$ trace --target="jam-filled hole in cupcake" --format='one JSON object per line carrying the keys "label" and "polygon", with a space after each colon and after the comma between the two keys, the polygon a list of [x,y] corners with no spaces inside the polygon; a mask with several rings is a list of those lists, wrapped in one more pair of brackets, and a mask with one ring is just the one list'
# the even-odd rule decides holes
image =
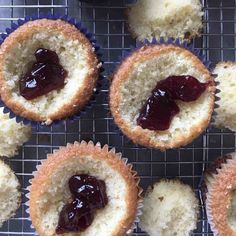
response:
{"label": "jam-filled hole in cupcake", "polygon": [[181,76],[170,76],[167,78],[158,82],[156,86],[153,90],[151,96],[147,100],[141,109],[139,115],[137,119],[137,124],[141,126],[144,129],[163,131],[169,129],[172,120],[180,111],[180,107],[177,105],[176,100],[180,100],[184,102],[192,102],[197,100],[206,89],[209,83],[202,83],[198,81],[195,77],[188,75],[183,75]]}
{"label": "jam-filled hole in cupcake", "polygon": [[63,88],[65,83],[65,78],[67,77],[68,73],[63,67],[60,63],[57,53],[51,50],[43,48],[38,48],[34,53],[36,60],[33,64],[28,70],[21,78],[19,82],[20,92],[21,96],[28,100],[31,100],[55,90]]}
{"label": "jam-filled hole in cupcake", "polygon": [[236,189],[232,191],[231,190],[230,197],[230,204],[228,210],[227,218],[228,222],[228,224],[231,228],[236,234]]}
{"label": "jam-filled hole in cupcake", "polygon": [[92,224],[96,211],[105,207],[108,203],[108,199],[106,191],[106,187],[105,182],[94,177],[86,174],[80,175],[75,175],[70,178],[68,183],[70,192],[71,192],[73,198],[71,202],[66,204],[62,209],[59,216],[58,224],[56,230],[56,234],[62,234],[68,232],[80,232],[84,231]]}

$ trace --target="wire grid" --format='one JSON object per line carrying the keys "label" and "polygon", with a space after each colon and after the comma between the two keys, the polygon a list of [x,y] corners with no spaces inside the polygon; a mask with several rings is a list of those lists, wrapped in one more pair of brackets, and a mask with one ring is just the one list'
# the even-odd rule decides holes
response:
{"label": "wire grid", "polygon": [[[207,223],[199,185],[203,169],[209,162],[213,161],[216,157],[235,150],[236,142],[235,135],[227,130],[221,130],[210,128],[192,143],[183,148],[161,152],[157,150],[149,149],[135,145],[126,138],[118,133],[112,119],[109,114],[107,101],[108,85],[103,83],[100,95],[97,97],[96,104],[79,119],[73,122],[66,121],[56,126],[34,129],[31,140],[25,144],[17,157],[7,161],[16,173],[22,185],[22,196],[23,204],[14,217],[4,224],[0,231],[0,235],[36,235],[35,230],[30,227],[31,223],[27,220],[28,214],[24,212],[26,208],[24,204],[27,200],[25,196],[27,186],[32,174],[40,160],[45,159],[47,154],[51,153],[53,149],[70,142],[77,140],[91,140],[114,147],[133,163],[141,178],[141,186],[145,189],[154,182],[164,177],[171,178],[178,177],[193,187],[200,200],[200,213],[197,228],[192,235],[213,235]],[[126,0],[88,1],[68,0],[0,0],[0,31],[4,32],[5,28],[10,26],[11,22],[28,15],[49,11],[53,13],[67,14],[80,20],[95,34],[97,41],[101,45],[106,76],[110,75],[118,63],[118,59],[124,49],[129,49],[131,45],[135,45],[135,41],[131,37],[127,29],[124,9],[131,1]],[[204,7],[204,32],[201,38],[195,39],[193,43],[196,48],[202,49],[203,53],[214,63],[224,60],[235,60],[236,53],[235,49],[236,39],[235,34],[236,24],[235,15],[236,5],[234,0],[201,0]],[[147,235],[137,227],[133,235],[143,236]]]}

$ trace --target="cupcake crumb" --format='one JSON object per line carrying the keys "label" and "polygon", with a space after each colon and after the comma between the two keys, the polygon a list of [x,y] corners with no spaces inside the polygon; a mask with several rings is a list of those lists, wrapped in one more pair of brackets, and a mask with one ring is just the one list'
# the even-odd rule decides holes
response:
{"label": "cupcake crumb", "polygon": [[198,211],[198,200],[195,195],[193,190],[189,186],[182,183],[178,180],[162,180],[154,184],[153,189],[149,188],[144,198],[144,202],[143,212],[140,223],[142,230],[146,231],[150,236],[167,236],[171,235],[182,236],[187,236],[190,232],[196,228],[197,219]]}
{"label": "cupcake crumb", "polygon": [[138,0],[137,3],[130,7],[128,11],[128,17],[129,27],[131,31],[135,37],[142,41],[146,38],[150,40],[154,37],[158,38],[162,37],[167,38],[179,38],[188,40],[200,34],[200,32],[203,26],[202,22],[202,18],[203,14],[202,7],[199,0]]}
{"label": "cupcake crumb", "polygon": [[29,126],[24,125],[21,123],[17,123],[15,119],[9,119],[8,114],[4,114],[3,112],[3,108],[0,108],[0,156],[3,157],[12,157],[18,154],[18,148],[24,144],[30,138],[31,134],[31,127]]}
{"label": "cupcake crumb", "polygon": [[20,184],[17,178],[14,173],[10,168],[8,165],[7,165],[2,161],[0,161],[0,228],[4,222],[14,215],[19,206],[20,206],[21,194],[19,190],[20,188]]}

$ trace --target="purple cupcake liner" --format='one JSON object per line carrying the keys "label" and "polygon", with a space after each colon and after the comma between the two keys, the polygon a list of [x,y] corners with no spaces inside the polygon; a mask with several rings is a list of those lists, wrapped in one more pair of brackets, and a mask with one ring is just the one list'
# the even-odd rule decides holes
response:
{"label": "purple cupcake liner", "polygon": [[[141,41],[137,41],[135,46],[131,45],[129,50],[125,50],[122,52],[122,56],[119,57],[119,63],[117,67],[119,67],[119,64],[128,57],[135,51],[146,45],[169,45],[171,44],[185,49],[191,52],[196,56],[198,57],[201,62],[205,65],[208,70],[212,73],[213,67],[214,69],[212,62],[208,60],[207,59],[205,55],[203,55],[200,49],[195,49],[193,44],[189,43],[178,38],[176,39],[171,38],[167,39],[161,37],[159,40],[155,38],[154,38],[150,41],[146,38],[142,43]],[[218,106],[219,105],[215,103],[214,108],[211,119],[210,124],[214,123],[214,118],[216,114],[215,110]],[[115,133],[116,131],[119,136],[124,136],[123,132],[121,131],[119,127],[117,127],[115,123],[116,128],[115,126]],[[221,100],[220,99],[220,98],[216,96],[216,94],[220,92],[217,88],[215,92],[215,101]],[[215,75],[212,74],[213,79]],[[214,85],[217,85],[216,81]],[[110,116],[112,117],[111,113]]]}
{"label": "purple cupcake liner", "polygon": [[[82,25],[82,23],[74,18],[70,18],[68,15],[64,15],[52,14],[50,12],[46,13],[41,13],[38,15],[27,16],[23,19],[18,19],[16,24],[12,22],[10,28],[6,28],[5,33],[0,34],[0,46],[8,36],[17,29],[24,24],[30,21],[41,19],[47,19],[56,20],[60,19],[69,23],[74,26],[84,34],[94,48],[97,57],[99,62],[103,64],[103,62],[101,59],[102,55],[100,52],[100,47],[97,43],[92,33],[90,33],[86,27]],[[79,119],[81,115],[86,113],[89,108],[90,110],[96,101],[96,98],[100,91],[104,78],[103,74],[104,68],[100,66],[99,72],[99,76],[96,87],[92,96],[87,104],[76,114],[70,117],[64,119],[58,120],[54,120],[50,125],[46,126],[58,125],[63,121],[68,120],[72,122]],[[3,112],[9,114],[9,119],[15,118],[17,123],[21,122],[25,125],[30,125],[35,128],[39,126],[40,127],[45,127],[46,125],[41,124],[40,122],[36,122],[23,117],[17,115],[9,108],[5,104],[0,97],[0,107],[4,107]]]}

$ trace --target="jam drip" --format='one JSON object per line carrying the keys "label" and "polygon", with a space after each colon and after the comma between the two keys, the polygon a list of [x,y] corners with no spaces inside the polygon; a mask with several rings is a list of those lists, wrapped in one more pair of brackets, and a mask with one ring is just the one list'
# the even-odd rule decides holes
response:
{"label": "jam drip", "polygon": [[191,102],[197,100],[205,90],[209,83],[200,83],[197,79],[192,76],[187,75],[185,76],[171,76],[164,80],[160,81],[152,92],[152,95],[148,99],[142,108],[139,115],[137,119],[137,124],[141,126],[143,129],[156,130],[161,131],[169,129],[171,122],[175,115],[181,111],[175,101],[176,100],[180,100],[186,102]]}
{"label": "jam drip", "polygon": [[69,183],[69,188],[73,198],[72,202],[64,206],[61,212],[60,212],[58,225],[56,229],[56,234],[62,234],[68,232],[81,232],[83,231],[92,224],[94,218],[94,214],[97,209],[103,208],[108,204],[108,199],[106,193],[106,189],[105,182],[101,180],[96,179],[95,177],[84,174],[82,175],[75,175],[70,178]]}
{"label": "jam drip", "polygon": [[67,71],[60,65],[58,55],[53,51],[42,48],[38,48],[35,53],[36,61],[24,76],[20,80],[20,93],[25,99],[30,100],[46,94],[55,89],[60,89],[64,87],[64,81],[67,76]]}

